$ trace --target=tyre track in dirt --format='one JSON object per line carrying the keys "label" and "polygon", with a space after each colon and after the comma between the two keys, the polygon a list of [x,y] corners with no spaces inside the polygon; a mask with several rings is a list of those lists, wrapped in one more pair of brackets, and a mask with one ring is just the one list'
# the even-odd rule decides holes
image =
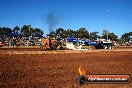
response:
{"label": "tyre track in dirt", "polygon": [[41,51],[33,49],[23,49],[25,50],[19,49],[6,49],[0,50],[0,88],[131,88],[132,82],[128,84],[87,84],[80,86],[76,83],[76,79],[78,75],[78,67],[81,66],[86,70],[86,74],[130,74],[132,77],[132,50],[127,48],[128,49],[123,49],[103,50],[92,50],[82,51],[64,50],[54,51],[50,50],[46,51]]}

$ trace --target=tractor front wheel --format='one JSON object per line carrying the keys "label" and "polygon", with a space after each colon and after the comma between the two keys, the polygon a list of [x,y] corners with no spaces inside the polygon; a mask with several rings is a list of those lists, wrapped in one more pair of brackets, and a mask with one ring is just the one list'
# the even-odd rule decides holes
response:
{"label": "tractor front wheel", "polygon": [[57,42],[53,45],[53,49],[56,50],[61,50],[62,48],[62,43],[61,42]]}

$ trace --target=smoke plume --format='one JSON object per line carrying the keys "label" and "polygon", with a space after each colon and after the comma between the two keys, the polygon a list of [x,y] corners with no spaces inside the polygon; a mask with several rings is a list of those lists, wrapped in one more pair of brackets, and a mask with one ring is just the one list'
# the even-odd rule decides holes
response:
{"label": "smoke plume", "polygon": [[49,32],[55,31],[54,30],[55,28],[59,21],[59,20],[55,14],[51,13],[47,15],[46,20],[47,25],[48,23]]}

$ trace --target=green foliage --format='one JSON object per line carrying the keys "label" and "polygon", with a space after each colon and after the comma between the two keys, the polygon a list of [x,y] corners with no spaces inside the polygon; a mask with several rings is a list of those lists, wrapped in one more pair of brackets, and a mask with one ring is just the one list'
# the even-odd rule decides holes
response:
{"label": "green foliage", "polygon": [[51,31],[53,32],[49,32],[51,33],[46,36],[50,36],[48,37],[52,39],[57,37],[56,36],[56,35],[54,31]]}
{"label": "green foliage", "polygon": [[117,41],[118,40],[118,36],[116,35],[112,32],[111,34],[110,32],[110,37],[109,35],[110,40]]}
{"label": "green foliage", "polygon": [[111,33],[107,30],[103,30],[103,34],[102,38],[107,39],[107,38],[113,41],[117,41],[118,40],[118,36],[113,33],[114,32]]}
{"label": "green foliage", "polygon": [[[103,30],[102,37],[97,34],[100,32],[93,32],[89,33],[86,28],[81,28],[75,31],[71,29],[70,28],[66,30],[62,28],[59,28],[54,31],[52,31],[47,35],[52,38],[56,38],[58,36],[61,38],[66,38],[72,35],[73,35],[77,38],[83,38],[85,39],[92,38],[96,40],[98,38],[102,38],[107,39],[107,38],[113,41],[117,41],[123,43],[121,42],[126,42],[130,41],[130,40],[132,36],[132,32],[124,33],[119,40],[118,37],[115,33],[112,32],[111,34],[108,30]],[[44,33],[41,29],[37,28],[32,28],[31,25],[25,25],[21,28],[17,27],[19,26],[14,27],[14,29],[13,29],[6,27],[0,27],[0,36],[6,36],[10,34],[12,34],[12,32],[18,35],[18,37],[27,37],[31,36],[33,37],[37,37],[41,38]]]}
{"label": "green foliage", "polygon": [[91,32],[89,36],[91,37],[89,38],[93,38],[95,40],[100,37],[97,35],[99,32]]}
{"label": "green foliage", "polygon": [[80,29],[76,31],[76,34],[78,38],[85,38],[85,39],[89,38],[89,32],[85,29],[87,28],[80,28]]}
{"label": "green foliage", "polygon": [[12,32],[19,37],[27,37],[31,36],[36,37],[43,37],[41,36],[45,33],[41,30],[42,29],[36,28],[35,29],[30,26],[32,25],[27,25],[29,26],[25,25],[20,29],[18,26],[14,27],[14,29],[13,29],[6,27],[0,27],[0,35],[3,35],[1,36],[12,34]]}
{"label": "green foliage", "polygon": [[72,35],[73,35],[77,38],[89,38],[89,32],[84,28],[82,28],[78,29],[80,30],[74,31],[73,30],[69,28],[70,29],[64,30],[63,28],[59,28],[54,31],[50,32],[51,33],[47,36],[50,36],[52,38],[57,38],[55,37],[60,36],[62,38],[66,38]]}
{"label": "green foliage", "polygon": [[21,34],[22,32],[23,36],[27,37],[31,36],[36,37],[43,37],[41,36],[45,33],[41,30],[42,29],[36,28],[35,29],[29,26],[25,25],[21,28]]}
{"label": "green foliage", "polygon": [[20,29],[17,25],[13,30],[13,33],[18,34],[20,33]]}
{"label": "green foliage", "polygon": [[132,36],[132,32],[128,32],[130,33],[124,33],[121,37],[121,39],[125,40],[127,43],[130,39],[130,36]]}
{"label": "green foliage", "polygon": [[62,38],[67,38],[68,36],[68,32],[62,28],[57,28],[59,29],[56,29],[55,33],[56,37],[58,35]]}
{"label": "green foliage", "polygon": [[74,34],[75,35],[76,35],[76,31],[73,31],[73,30],[69,28],[70,29],[66,30],[66,34],[64,34],[68,37]]}
{"label": "green foliage", "polygon": [[[38,28],[33,29],[31,30],[31,35],[35,34],[34,35],[34,37],[42,37],[43,33],[44,34],[42,30]],[[34,30],[34,34],[32,31],[32,30]]]}
{"label": "green foliage", "polygon": [[0,26],[0,35],[4,35],[2,36],[7,35],[12,33],[12,29],[7,27],[3,27],[1,28]]}
{"label": "green foliage", "polygon": [[31,29],[29,26],[25,25],[21,28],[21,34],[22,32],[23,36],[28,37],[30,36],[30,30],[31,32],[30,28]]}

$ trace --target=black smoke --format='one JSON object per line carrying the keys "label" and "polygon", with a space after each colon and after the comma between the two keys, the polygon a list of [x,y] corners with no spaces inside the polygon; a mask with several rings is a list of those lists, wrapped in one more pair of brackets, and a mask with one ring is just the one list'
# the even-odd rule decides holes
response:
{"label": "black smoke", "polygon": [[58,24],[59,20],[55,14],[51,13],[47,15],[46,20],[47,25],[48,23],[49,32],[50,32],[54,31],[57,24]]}

